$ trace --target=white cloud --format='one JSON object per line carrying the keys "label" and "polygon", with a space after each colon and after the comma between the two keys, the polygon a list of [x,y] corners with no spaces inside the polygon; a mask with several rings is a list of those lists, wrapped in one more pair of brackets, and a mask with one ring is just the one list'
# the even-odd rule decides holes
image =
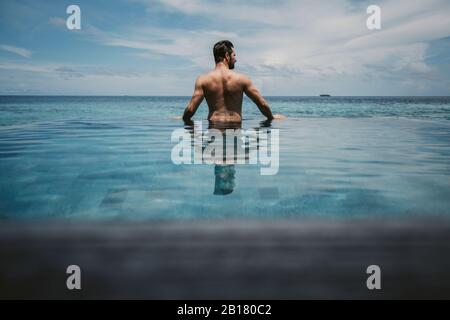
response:
{"label": "white cloud", "polygon": [[[103,35],[101,41],[106,45],[132,48],[142,51],[136,54],[142,56],[169,55],[189,60],[200,71],[212,65],[211,45],[218,40],[228,38],[234,42],[238,51],[238,64],[245,70],[252,71],[255,76],[266,76],[269,82],[279,81],[279,78],[299,76],[318,79],[342,75],[363,76],[369,72],[382,76],[380,69],[385,73],[396,73],[397,77],[408,70],[418,73],[429,73],[432,69],[425,64],[424,59],[427,48],[426,42],[441,37],[450,36],[450,19],[446,19],[446,13],[450,13],[450,8],[447,1],[433,1],[429,3],[425,1],[385,1],[381,3],[383,18],[383,30],[375,32],[367,30],[365,23],[367,17],[364,6],[356,7],[350,1],[340,0],[327,3],[312,1],[285,1],[275,5],[271,4],[255,5],[232,1],[215,2],[196,0],[183,1],[169,0],[162,3],[169,8],[191,15],[208,16],[223,24],[224,30],[201,30],[167,29],[142,27],[126,30],[126,36],[116,35]],[[250,23],[264,23],[256,30],[247,31],[241,22]],[[236,21],[231,24],[228,20]]]}
{"label": "white cloud", "polygon": [[45,93],[50,94],[86,94],[115,95],[119,94],[136,95],[174,95],[172,83],[182,83],[186,87],[191,87],[191,80],[188,78],[180,79],[179,74],[172,74],[165,72],[152,72],[148,70],[118,70],[114,68],[100,67],[93,65],[69,64],[41,63],[31,64],[8,62],[0,62],[0,83],[8,83],[8,85],[0,88],[0,93],[9,93],[13,92],[15,87],[20,92],[26,92],[17,88],[27,89],[26,93],[37,94]]}
{"label": "white cloud", "polygon": [[30,51],[26,49],[13,46],[9,45],[1,44],[0,47],[0,49],[5,51],[10,52],[15,54],[26,58],[30,58],[32,54],[31,51]]}
{"label": "white cloud", "polygon": [[[315,94],[323,91],[339,94],[405,94],[412,88],[418,88],[425,92],[440,82],[441,88],[448,88],[449,78],[442,78],[442,72],[426,62],[430,41],[450,36],[450,0],[381,0],[376,2],[382,9],[382,30],[372,32],[366,28],[366,7],[373,3],[368,1],[335,0],[331,1],[296,0],[243,2],[235,0],[208,1],[204,0],[132,0],[146,4],[148,12],[161,9],[182,14],[188,19],[201,19],[201,27],[194,26],[184,29],[178,23],[176,27],[156,27],[152,22],[119,26],[113,32],[98,29],[87,22],[80,33],[105,46],[128,48],[126,55],[128,59],[148,59],[146,72],[103,70],[73,66],[74,72],[53,66],[39,72],[54,73],[58,76],[83,75],[82,83],[104,76],[105,83],[118,83],[117,88],[141,88],[138,81],[147,81],[154,84],[153,90],[178,94],[189,94],[192,87],[191,80],[213,66],[212,46],[215,42],[226,38],[233,41],[237,49],[238,59],[237,69],[249,74],[262,89],[263,93],[276,95],[291,94]],[[154,71],[169,61],[184,61],[185,65],[167,65],[166,74]],[[62,25],[66,22],[60,18],[49,18],[49,24]],[[153,80],[156,76],[170,80],[158,82]],[[21,65],[21,69],[31,69],[39,67]],[[109,72],[113,80],[105,78]],[[76,81],[76,76],[72,76],[71,81]],[[416,93],[415,89],[409,92]]]}
{"label": "white cloud", "polygon": [[54,25],[60,27],[66,27],[66,20],[62,19],[64,18],[56,17],[51,17],[48,19],[48,23],[52,25]]}
{"label": "white cloud", "polygon": [[208,48],[208,55],[211,50],[211,42],[219,38],[229,38],[238,37],[235,33],[205,30],[197,31],[188,31],[181,29],[142,28],[137,28],[129,31],[133,36],[125,37],[117,35],[103,35],[101,41],[103,44],[111,46],[118,46],[137,49],[147,50],[154,53],[173,56],[186,57],[193,57],[199,54],[203,49]]}
{"label": "white cloud", "polygon": [[[325,2],[288,0],[276,3],[259,3],[254,4],[229,1],[214,2],[198,0],[167,0],[162,2],[169,8],[186,14],[212,18],[224,25],[224,30],[235,34],[231,39],[238,49],[238,64],[245,70],[251,71],[255,77],[263,77],[267,88],[273,88],[281,79],[290,80],[286,85],[292,88],[300,87],[303,83],[302,78],[309,81],[320,80],[330,82],[345,75],[348,82],[359,81],[358,77],[364,78],[369,74],[373,79],[386,80],[400,80],[409,77],[405,83],[418,82],[435,79],[434,70],[425,61],[429,41],[450,36],[450,1],[446,0],[417,1],[401,0],[378,1],[382,11],[382,31],[369,31],[366,27],[365,21],[368,17],[365,9],[370,3],[341,0]],[[209,60],[197,58],[205,48],[204,38],[198,37],[189,38],[189,47],[197,51],[188,50],[192,62],[200,67],[210,61],[211,57],[207,56]],[[171,33],[171,41],[177,43],[186,38],[186,31]],[[259,24],[258,29],[245,29],[249,22]],[[173,51],[167,46],[168,53],[184,55],[182,51]],[[208,41],[208,50],[218,37]]]}

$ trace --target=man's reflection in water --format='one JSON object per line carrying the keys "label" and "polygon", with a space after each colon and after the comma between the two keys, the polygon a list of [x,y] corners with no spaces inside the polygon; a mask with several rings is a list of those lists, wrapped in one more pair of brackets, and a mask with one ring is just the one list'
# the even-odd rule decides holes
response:
{"label": "man's reflection in water", "polygon": [[[235,185],[235,173],[236,173],[234,161],[237,158],[231,159],[227,159],[225,156],[225,149],[224,152],[222,161],[217,162],[217,157],[214,169],[215,181],[213,195],[227,195],[233,192]],[[248,141],[246,142],[239,138],[235,139],[233,136],[234,141],[226,141],[226,135],[223,133],[228,129],[242,129],[242,122],[215,122],[209,121],[208,129],[216,129],[222,132],[222,137],[225,144],[234,144],[234,148],[244,148]],[[203,132],[203,141],[202,150],[210,143],[214,141],[208,132]],[[189,131],[193,136],[194,132],[194,122],[191,120],[185,122],[185,129]],[[271,127],[271,120],[260,121],[260,126],[253,129],[257,131],[261,128],[267,128]],[[246,151],[243,155],[245,161],[249,160],[249,155]],[[260,148],[258,144],[256,148]],[[195,140],[193,139],[193,145]]]}
{"label": "man's reflection in water", "polygon": [[214,195],[226,195],[232,193],[234,189],[235,183],[235,165],[218,165],[216,164],[214,169],[215,177],[215,182]]}
{"label": "man's reflection in water", "polygon": [[[230,194],[233,192],[235,185],[235,165],[226,163],[227,158],[223,160],[220,164],[216,163],[214,168],[215,180],[214,195],[225,195]],[[234,129],[234,130],[242,128],[242,122],[230,122],[226,123],[209,121],[208,129],[216,129],[223,133],[228,129]],[[241,148],[241,140],[237,138],[237,148]],[[223,134],[224,143],[231,143],[225,140],[227,138]],[[206,141],[211,141],[207,137]]]}

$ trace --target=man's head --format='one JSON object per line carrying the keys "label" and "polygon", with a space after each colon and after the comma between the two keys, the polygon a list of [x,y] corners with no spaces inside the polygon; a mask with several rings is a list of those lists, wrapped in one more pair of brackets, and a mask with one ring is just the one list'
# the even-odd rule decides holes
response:
{"label": "man's head", "polygon": [[213,51],[215,62],[216,64],[220,62],[222,62],[228,65],[229,69],[234,69],[235,64],[236,60],[235,56],[236,56],[233,44],[229,41],[227,40],[223,40],[218,42],[214,45]]}

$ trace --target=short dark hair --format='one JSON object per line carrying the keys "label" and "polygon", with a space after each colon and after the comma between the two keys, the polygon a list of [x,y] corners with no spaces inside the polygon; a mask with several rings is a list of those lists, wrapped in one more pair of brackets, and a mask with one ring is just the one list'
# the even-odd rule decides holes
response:
{"label": "short dark hair", "polygon": [[234,47],[232,43],[228,40],[223,40],[216,43],[213,48],[214,60],[215,58],[215,63],[221,62],[225,57],[226,52],[231,56]]}

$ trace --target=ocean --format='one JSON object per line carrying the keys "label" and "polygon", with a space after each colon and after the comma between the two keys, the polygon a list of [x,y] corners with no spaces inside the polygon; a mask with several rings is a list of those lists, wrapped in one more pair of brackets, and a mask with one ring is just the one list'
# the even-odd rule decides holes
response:
{"label": "ocean", "polygon": [[[279,168],[275,175],[261,175],[261,164],[239,164],[228,166],[213,164],[175,164],[171,156],[175,144],[171,139],[173,131],[181,129],[191,134],[193,128],[174,118],[181,115],[190,97],[0,96],[0,218],[6,220],[60,219],[83,220],[249,219],[318,218],[430,217],[450,215],[450,97],[266,97],[273,111],[286,115],[286,120],[263,123],[264,118],[250,100],[244,99],[242,129],[279,131]],[[207,130],[207,107],[204,101],[194,118],[195,124]],[[223,187],[228,192],[216,192]]]}

